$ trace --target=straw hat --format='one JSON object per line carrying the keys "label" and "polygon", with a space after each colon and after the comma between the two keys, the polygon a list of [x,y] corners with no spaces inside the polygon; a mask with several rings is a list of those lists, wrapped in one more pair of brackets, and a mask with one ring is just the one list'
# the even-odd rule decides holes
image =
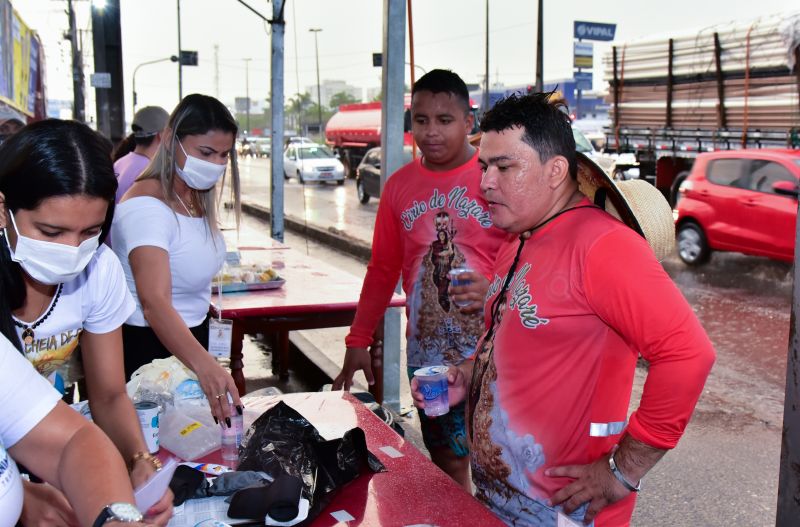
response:
{"label": "straw hat", "polygon": [[633,229],[647,240],[660,262],[674,250],[675,238],[675,230],[672,210],[666,199],[656,187],[642,180],[613,181],[599,165],[583,154],[578,152],[578,180],[579,190],[597,205]]}

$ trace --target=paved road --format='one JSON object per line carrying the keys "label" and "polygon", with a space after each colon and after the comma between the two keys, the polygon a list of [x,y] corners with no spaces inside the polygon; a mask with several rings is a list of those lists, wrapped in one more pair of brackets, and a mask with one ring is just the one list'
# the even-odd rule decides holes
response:
{"label": "paved road", "polygon": [[[718,358],[688,431],[675,451],[671,453],[648,475],[634,518],[634,525],[653,526],[774,526],[791,299],[792,275],[791,266],[763,259],[730,254],[715,254],[710,264],[700,268],[687,268],[674,255],[664,262],[664,266],[695,310],[716,348]],[[303,187],[291,179],[286,185],[286,214],[326,228],[332,226],[364,241],[370,242],[377,204],[375,199],[365,206],[358,203],[352,179],[343,186],[310,184]],[[260,159],[243,162],[244,199],[268,206],[268,164]],[[643,366],[637,373],[636,392],[631,400],[637,402],[646,372]]]}
{"label": "paved road", "polygon": [[[361,240],[371,242],[375,216],[379,202],[373,198],[367,205],[360,204],[357,197],[354,179],[348,179],[342,187],[332,183],[307,183],[303,186],[293,178],[286,181],[284,185],[285,202],[284,206],[285,214],[324,228],[333,227]],[[240,174],[243,194],[246,201],[269,207],[269,160],[246,158],[240,162]]]}

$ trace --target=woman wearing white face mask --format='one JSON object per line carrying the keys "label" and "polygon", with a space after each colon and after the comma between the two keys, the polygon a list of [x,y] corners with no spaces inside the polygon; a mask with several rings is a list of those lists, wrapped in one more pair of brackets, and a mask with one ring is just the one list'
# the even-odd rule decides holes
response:
{"label": "woman wearing white face mask", "polygon": [[[106,141],[86,126],[76,122],[48,120],[27,126],[0,147],[0,323],[0,331],[33,365],[39,373],[56,384],[75,382],[81,374],[75,351],[80,341],[82,361],[94,421],[112,440],[122,455],[131,465],[131,480],[135,487],[144,482],[158,467],[149,457],[136,413],[125,389],[121,332],[120,326],[135,309],[119,262],[108,248],[100,244],[108,233],[113,215],[116,181]],[[22,520],[24,524],[73,525],[73,513],[62,494],[52,486],[26,482],[24,507]],[[165,525],[171,515],[172,494],[168,492],[150,513],[154,522]]]}
{"label": "woman wearing white face mask", "polygon": [[117,206],[112,232],[114,250],[120,259],[136,303],[136,310],[123,327],[126,375],[130,376],[137,368],[156,359],[174,355],[195,372],[216,420],[230,424],[228,394],[241,413],[241,402],[232,377],[208,352],[208,312],[211,296],[211,281],[224,262],[225,244],[216,219],[217,198],[216,187],[223,179],[229,160],[232,167],[232,183],[237,219],[240,211],[238,172],[233,149],[237,126],[228,109],[213,97],[195,94],[183,99],[170,116],[161,144],[151,163],[139,177]]}

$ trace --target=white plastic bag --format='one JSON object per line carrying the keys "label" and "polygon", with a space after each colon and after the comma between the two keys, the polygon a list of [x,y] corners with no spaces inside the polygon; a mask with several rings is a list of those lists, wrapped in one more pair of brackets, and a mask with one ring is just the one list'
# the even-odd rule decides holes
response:
{"label": "white plastic bag", "polygon": [[[174,399],[183,399],[182,394],[187,392],[186,387],[197,382],[195,374],[175,357],[170,357],[165,359],[156,359],[149,363],[142,366],[133,373],[126,387],[129,396],[134,402],[147,401],[154,401],[164,409],[173,403]],[[192,393],[196,393],[196,390],[187,390]]]}

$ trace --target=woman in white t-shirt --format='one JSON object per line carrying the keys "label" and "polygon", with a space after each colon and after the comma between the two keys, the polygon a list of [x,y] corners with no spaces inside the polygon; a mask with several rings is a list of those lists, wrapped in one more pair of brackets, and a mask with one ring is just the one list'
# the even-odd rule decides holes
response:
{"label": "woman in white t-shirt", "polygon": [[234,148],[237,126],[228,109],[213,97],[195,94],[184,98],[174,110],[163,133],[161,144],[151,163],[137,179],[117,206],[112,230],[113,248],[120,260],[137,307],[123,327],[126,375],[130,376],[138,367],[155,359],[175,355],[195,373],[208,400],[215,420],[230,424],[229,397],[240,414],[242,410],[238,392],[231,376],[208,351],[208,318],[212,280],[222,267],[225,253],[225,244],[217,222],[217,184],[222,180],[229,162],[232,168],[232,183],[237,219],[240,211],[238,172]]}
{"label": "woman in white t-shirt", "polygon": [[[0,331],[33,365],[38,372],[56,384],[79,377],[75,351],[80,341],[83,367],[91,411],[95,422],[108,436],[131,466],[131,481],[136,487],[157,470],[159,463],[148,452],[136,412],[125,390],[121,326],[134,309],[119,261],[102,242],[109,231],[113,215],[116,181],[106,140],[85,125],[72,121],[46,120],[25,127],[0,147],[0,280]],[[65,525],[72,512],[62,494],[51,486],[26,481],[23,523]],[[155,523],[165,525],[171,515],[171,493],[167,492],[149,514]]]}
{"label": "woman in white t-shirt", "polygon": [[133,505],[133,492],[124,463],[115,447],[99,429],[60,401],[60,394],[45,380],[4,336],[0,333],[0,407],[4,409],[0,417],[0,527],[11,527],[17,524],[23,505],[23,485],[14,460],[18,460],[45,480],[63,490],[74,511],[73,523],[78,522],[82,525],[91,525],[106,506],[112,503],[123,503],[135,519],[139,513]]}

